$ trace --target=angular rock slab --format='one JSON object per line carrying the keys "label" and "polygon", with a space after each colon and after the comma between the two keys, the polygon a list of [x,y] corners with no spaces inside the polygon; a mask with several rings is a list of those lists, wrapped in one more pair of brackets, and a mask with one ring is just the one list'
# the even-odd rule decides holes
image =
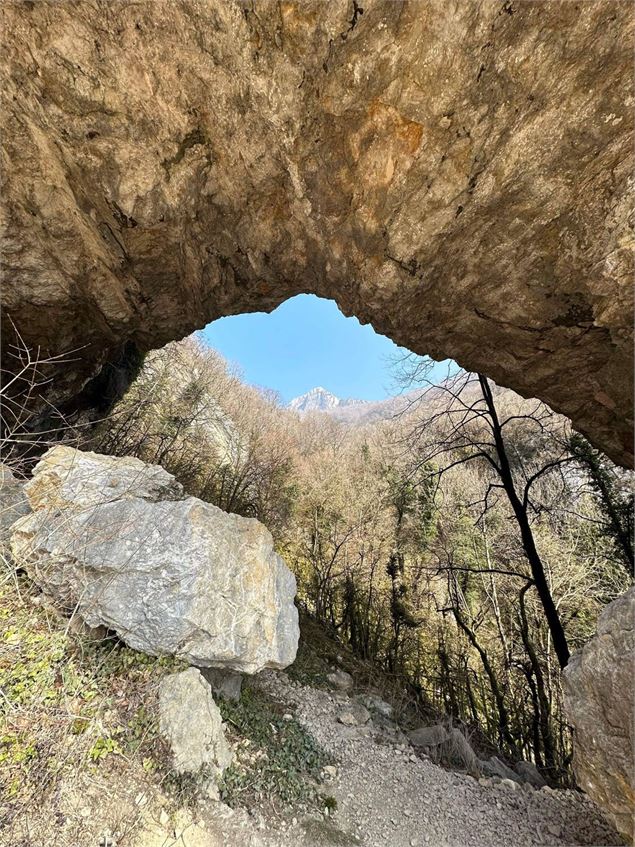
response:
{"label": "angular rock slab", "polygon": [[15,476],[7,465],[0,463],[0,555],[6,555],[5,547],[9,538],[12,525],[21,517],[30,512],[30,507],[23,489],[23,485]]}
{"label": "angular rock slab", "polygon": [[296,585],[294,576],[273,549],[271,534],[257,520],[240,517],[183,494],[181,486],[164,470],[129,457],[117,458],[56,446],[44,455],[24,488],[34,513],[19,520],[12,529],[12,554],[24,561],[36,582],[54,598],[77,611],[89,626],[104,625],[114,630],[132,648],[154,655],[175,655],[198,667],[224,667],[251,674],[266,668],[284,668],[294,660],[299,636],[298,615],[294,603]]}
{"label": "angular rock slab", "polygon": [[190,668],[182,672],[165,677],[159,687],[160,732],[169,744],[173,759],[173,768],[177,773],[199,775],[204,768],[208,776],[214,783],[232,761],[232,753],[225,738],[221,714],[213,698],[210,687],[196,668]]}
{"label": "angular rock slab", "polygon": [[547,785],[547,783],[537,768],[533,763],[523,760],[515,764],[514,770],[523,781],[538,789],[542,788]]}
{"label": "angular rock slab", "polygon": [[412,745],[418,747],[434,747],[447,741],[449,737],[448,730],[443,726],[439,724],[428,727],[420,727],[407,733],[407,735]]}
{"label": "angular rock slab", "polygon": [[605,607],[598,621],[597,634],[571,660],[564,673],[565,712],[574,729],[574,771],[579,784],[608,814],[621,834],[631,843],[634,835],[635,804],[634,725],[635,715],[634,675],[635,667],[635,587]]}
{"label": "angular rock slab", "polygon": [[224,670],[211,667],[201,669],[201,673],[204,678],[211,688],[213,695],[220,697],[228,701],[236,702],[240,700],[242,685],[242,675],[230,670]]}

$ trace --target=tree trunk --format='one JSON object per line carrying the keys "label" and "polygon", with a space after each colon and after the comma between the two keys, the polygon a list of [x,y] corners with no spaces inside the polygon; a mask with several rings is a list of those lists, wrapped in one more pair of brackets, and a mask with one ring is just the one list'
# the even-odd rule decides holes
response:
{"label": "tree trunk", "polygon": [[521,637],[531,664],[536,687],[536,691],[539,707],[537,711],[544,753],[544,765],[554,775],[555,760],[553,738],[549,722],[550,704],[547,695],[541,666],[529,633],[529,629],[525,605],[525,594],[530,587],[529,583],[520,592],[519,598],[521,629]]}
{"label": "tree trunk", "polygon": [[503,438],[502,431],[490,387],[486,376],[478,374],[479,382],[491,419],[499,466],[499,475],[520,529],[523,547],[532,572],[533,580],[541,601],[561,669],[566,667],[571,656],[564,631],[546,577],[541,559],[537,550],[526,508],[517,493]]}

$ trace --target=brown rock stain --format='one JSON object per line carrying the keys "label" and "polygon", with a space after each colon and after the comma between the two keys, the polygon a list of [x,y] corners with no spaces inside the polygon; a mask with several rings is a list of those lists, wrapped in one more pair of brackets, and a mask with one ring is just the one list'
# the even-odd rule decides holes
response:
{"label": "brown rock stain", "polygon": [[[68,412],[83,406],[82,388],[133,337],[144,353],[223,315],[269,308],[302,290],[334,298],[346,313],[362,315],[397,343],[421,355],[436,351],[573,417],[573,424],[619,461],[632,464],[632,268],[629,255],[630,178],[633,168],[631,113],[633,18],[631,4],[599,0],[591,4],[513,2],[518,14],[502,16],[500,3],[371,4],[351,32],[352,4],[294,1],[244,5],[214,0],[147,5],[119,0],[116,19],[105,19],[100,4],[5,3],[0,11],[7,34],[2,62],[6,83],[3,115],[5,246],[2,290],[5,352],[16,340],[13,323],[28,347],[62,355],[83,350],[60,366],[36,412],[50,402]],[[553,316],[566,315],[580,296],[593,307],[596,332],[553,325]],[[426,271],[415,278],[393,262],[393,276],[371,258],[388,246],[391,255],[416,261]],[[197,127],[206,141],[189,147],[175,166],[163,167]],[[118,229],[108,208],[112,201],[138,222],[136,228]],[[483,38],[494,31],[498,60],[485,58]],[[600,385],[607,398],[580,391],[580,385]],[[471,319],[477,308],[498,321]],[[544,327],[541,333],[519,331],[523,326]]]}
{"label": "brown rock stain", "polygon": [[407,118],[393,107],[375,99],[368,108],[368,117],[372,124],[379,129],[384,136],[392,136],[398,140],[403,153],[412,156],[420,146],[423,135],[423,125]]}
{"label": "brown rock stain", "polygon": [[356,206],[366,229],[375,233],[380,223],[376,207],[383,205],[386,191],[397,177],[407,172],[422,141],[423,135],[423,126],[406,118],[395,108],[375,99],[370,106],[358,131],[349,137],[349,148],[355,164],[354,169],[348,176],[349,185],[358,198]]}

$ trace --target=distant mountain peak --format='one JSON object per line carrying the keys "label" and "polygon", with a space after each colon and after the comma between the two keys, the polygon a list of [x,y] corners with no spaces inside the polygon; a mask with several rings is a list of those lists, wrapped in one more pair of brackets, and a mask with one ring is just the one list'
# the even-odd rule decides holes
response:
{"label": "distant mountain peak", "polygon": [[327,412],[340,407],[364,403],[363,401],[352,399],[343,399],[333,394],[321,386],[317,386],[300,396],[293,399],[289,402],[288,407],[293,410],[298,412],[321,411]]}
{"label": "distant mountain peak", "polygon": [[341,423],[354,426],[367,424],[375,421],[389,419],[407,410],[411,404],[422,398],[422,389],[415,389],[408,392],[377,401],[368,401],[356,399],[342,399],[319,385],[302,395],[291,400],[288,404],[288,408],[301,414],[313,412],[318,412],[326,414],[336,419]]}

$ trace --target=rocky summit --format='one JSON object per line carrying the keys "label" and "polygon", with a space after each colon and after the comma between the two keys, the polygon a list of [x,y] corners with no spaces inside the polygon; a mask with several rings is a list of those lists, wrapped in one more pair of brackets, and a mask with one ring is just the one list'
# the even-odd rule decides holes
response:
{"label": "rocky summit", "polygon": [[329,411],[352,405],[362,404],[363,401],[352,399],[343,399],[333,394],[322,387],[315,387],[309,391],[291,400],[288,405],[290,409],[298,412]]}
{"label": "rocky summit", "polygon": [[179,484],[164,470],[132,458],[108,457],[60,446],[46,452],[25,489],[33,512],[13,525],[11,547],[18,560],[26,563],[34,579],[47,593],[78,614],[89,626],[106,625],[132,647],[152,655],[174,655],[194,665],[224,667],[252,674],[264,668],[283,668],[294,660],[299,635],[297,610],[294,605],[296,585],[294,576],[273,549],[271,535],[258,521],[226,513],[212,505],[184,495]]}

